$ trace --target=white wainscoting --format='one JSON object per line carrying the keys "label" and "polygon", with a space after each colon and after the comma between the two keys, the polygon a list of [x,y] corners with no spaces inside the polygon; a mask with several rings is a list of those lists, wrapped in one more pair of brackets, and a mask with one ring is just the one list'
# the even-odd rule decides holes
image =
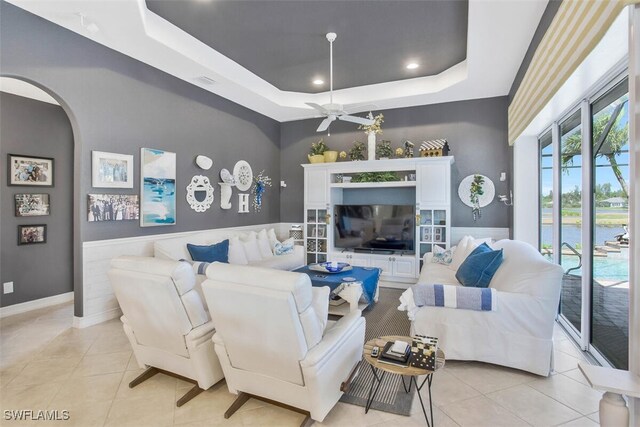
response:
{"label": "white wainscoting", "polygon": [[[81,328],[86,327],[121,316],[121,312],[107,275],[111,259],[120,255],[153,256],[154,252],[153,245],[155,241],[198,234],[208,230],[195,231],[144,236],[87,242],[83,242],[83,317],[74,317],[74,327]],[[246,232],[254,230],[258,231],[264,228],[274,228],[279,239],[288,238],[288,231],[292,223],[273,223],[238,227],[214,229],[222,233],[230,231]]]}
{"label": "white wainscoting", "polygon": [[509,239],[509,228],[473,227],[451,227],[451,244],[452,246],[456,245],[465,235],[469,235],[475,238],[485,238],[489,237],[495,240]]}

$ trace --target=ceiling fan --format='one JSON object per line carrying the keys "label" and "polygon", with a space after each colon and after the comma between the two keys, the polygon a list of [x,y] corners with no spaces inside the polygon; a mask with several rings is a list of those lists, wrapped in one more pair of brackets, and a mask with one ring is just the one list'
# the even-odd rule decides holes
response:
{"label": "ceiling fan", "polygon": [[[344,110],[342,104],[333,104],[333,44],[338,34],[331,32],[326,34],[326,37],[330,44],[330,103],[328,104],[320,105],[316,103],[307,102],[306,104],[318,111],[325,117],[317,129],[317,132],[322,132],[328,129],[331,123],[337,119],[340,120],[359,124],[367,126],[374,124],[374,119],[366,118],[351,115],[346,111]],[[369,106],[362,106],[362,110]]]}

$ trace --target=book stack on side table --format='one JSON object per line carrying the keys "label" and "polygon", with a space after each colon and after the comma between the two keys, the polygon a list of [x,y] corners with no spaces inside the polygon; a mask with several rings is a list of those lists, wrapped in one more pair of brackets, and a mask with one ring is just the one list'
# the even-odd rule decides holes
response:
{"label": "book stack on side table", "polygon": [[379,358],[380,362],[403,367],[408,367],[411,353],[411,347],[407,342],[399,340],[387,342],[382,351]]}

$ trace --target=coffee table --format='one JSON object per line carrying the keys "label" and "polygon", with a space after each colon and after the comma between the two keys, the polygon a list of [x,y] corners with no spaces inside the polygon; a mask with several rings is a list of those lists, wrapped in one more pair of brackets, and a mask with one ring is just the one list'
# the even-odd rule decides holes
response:
{"label": "coffee table", "polygon": [[[309,269],[309,266],[304,266],[293,271],[307,274],[310,278],[313,286],[321,287],[328,286],[331,290],[331,296],[335,295],[343,299],[349,303],[349,312],[358,309],[363,309],[377,301],[378,295],[378,282],[381,272],[380,268],[358,267],[354,266],[351,270],[339,273],[325,273]],[[343,315],[348,314],[338,308],[331,307],[330,314]],[[364,292],[367,304],[358,304]],[[343,279],[349,277],[354,277],[356,281],[348,282]]]}
{"label": "coffee table", "polygon": [[[431,388],[434,372],[443,367],[445,363],[445,356],[442,350],[438,349],[436,355],[436,365],[434,371],[411,366],[403,367],[381,362],[378,359],[371,356],[371,351],[374,346],[378,346],[381,353],[385,344],[390,341],[400,340],[411,343],[413,338],[406,336],[382,336],[382,337],[371,339],[364,344],[364,360],[368,363],[372,370],[374,377],[372,381],[364,413],[368,412],[386,373],[400,375],[405,392],[411,392],[412,385],[415,385],[422,409],[428,426],[434,427],[432,402],[431,393]],[[430,417],[427,416],[423,400],[420,392],[425,384],[427,384],[429,397]],[[426,376],[421,385],[418,385],[418,376]],[[408,389],[405,381],[404,376],[410,376]],[[381,370],[382,374],[378,375]]]}

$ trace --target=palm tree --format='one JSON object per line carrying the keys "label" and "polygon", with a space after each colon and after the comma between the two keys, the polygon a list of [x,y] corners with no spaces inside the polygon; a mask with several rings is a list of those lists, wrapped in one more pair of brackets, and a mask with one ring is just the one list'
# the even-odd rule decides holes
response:
{"label": "palm tree", "polygon": [[[594,150],[599,150],[594,153],[594,158],[603,157],[607,159],[611,166],[612,170],[618,181],[625,197],[628,198],[628,185],[617,162],[616,156],[620,154],[623,148],[628,142],[628,122],[624,126],[620,126],[624,114],[617,114],[614,126],[607,126],[614,112],[620,112],[617,108],[613,108],[609,114],[600,114],[596,116],[593,125],[593,132]],[[562,154],[561,158],[563,170],[567,170],[572,165],[574,156],[581,154],[582,140],[582,136],[580,132],[576,132],[568,137],[562,144]],[[598,147],[601,137],[608,127],[610,128],[604,142]],[[629,99],[623,99],[622,104],[623,106]]]}

